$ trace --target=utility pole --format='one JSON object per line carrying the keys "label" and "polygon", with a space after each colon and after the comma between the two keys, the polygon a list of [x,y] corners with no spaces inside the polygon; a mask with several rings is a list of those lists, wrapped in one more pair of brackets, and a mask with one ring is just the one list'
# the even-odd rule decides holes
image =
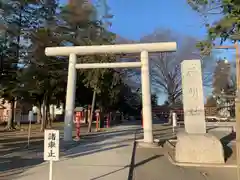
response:
{"label": "utility pole", "polygon": [[236,144],[237,162],[237,176],[238,180],[240,180],[240,93],[240,86],[239,65],[239,46],[237,42],[235,43],[236,53],[236,74],[237,88],[236,92],[235,107],[236,126]]}
{"label": "utility pole", "polygon": [[236,128],[236,147],[237,165],[237,179],[240,180],[240,72],[239,67],[240,69],[240,64],[239,57],[240,59],[239,52],[239,45],[237,41],[233,46],[218,46],[213,48],[216,49],[235,49],[236,51],[236,88],[235,105],[235,110]]}

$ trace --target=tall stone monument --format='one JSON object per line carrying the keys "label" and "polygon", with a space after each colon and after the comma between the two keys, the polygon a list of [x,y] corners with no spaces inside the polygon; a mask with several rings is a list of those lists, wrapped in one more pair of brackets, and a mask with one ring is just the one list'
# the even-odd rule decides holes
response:
{"label": "tall stone monument", "polygon": [[184,116],[185,132],[181,132],[177,134],[177,142],[175,152],[175,157],[176,161],[184,163],[224,163],[224,154],[222,145],[219,139],[216,138],[216,137],[206,133],[206,128],[204,106],[203,87],[202,83],[202,79],[201,60],[186,60],[181,63],[182,82],[183,102],[184,112]]}
{"label": "tall stone monument", "polygon": [[206,133],[205,113],[204,110],[204,102],[202,80],[201,64],[199,60],[190,60],[188,61],[183,61],[181,65],[182,83],[182,89],[183,103],[184,115],[185,131],[188,133],[192,133],[196,134],[199,133]]}

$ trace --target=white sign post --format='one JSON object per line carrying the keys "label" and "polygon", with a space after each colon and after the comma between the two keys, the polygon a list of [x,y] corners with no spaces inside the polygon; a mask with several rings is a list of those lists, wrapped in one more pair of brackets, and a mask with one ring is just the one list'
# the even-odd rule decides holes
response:
{"label": "white sign post", "polygon": [[58,161],[59,159],[59,130],[45,130],[44,137],[44,160],[50,162],[49,167],[49,180],[52,180],[53,178],[53,161]]}
{"label": "white sign post", "polygon": [[172,115],[172,126],[173,134],[175,132],[175,128],[177,125],[177,117],[175,112],[173,112]]}
{"label": "white sign post", "polygon": [[29,111],[28,118],[29,123],[28,130],[28,139],[27,148],[29,148],[30,144],[31,130],[31,124],[33,120],[33,111]]}

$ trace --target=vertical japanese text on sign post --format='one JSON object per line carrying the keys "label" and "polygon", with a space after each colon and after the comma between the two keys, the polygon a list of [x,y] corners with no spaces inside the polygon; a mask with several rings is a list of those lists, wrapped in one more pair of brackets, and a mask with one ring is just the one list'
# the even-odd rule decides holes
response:
{"label": "vertical japanese text on sign post", "polygon": [[52,149],[53,148],[57,147],[56,146],[55,139],[56,141],[56,135],[53,131],[52,133],[49,133],[48,141],[49,139],[48,146],[49,150],[48,155],[48,157],[55,157],[55,154]]}
{"label": "vertical japanese text on sign post", "polygon": [[56,161],[59,160],[59,131],[57,130],[45,130],[44,145],[44,160]]}

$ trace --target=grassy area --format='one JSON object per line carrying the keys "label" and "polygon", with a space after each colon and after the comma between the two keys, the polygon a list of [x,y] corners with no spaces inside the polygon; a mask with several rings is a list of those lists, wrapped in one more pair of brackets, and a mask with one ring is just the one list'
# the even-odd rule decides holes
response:
{"label": "grassy area", "polygon": [[[5,131],[3,126],[0,127],[0,155],[2,155],[14,152],[21,152],[22,149],[27,149],[25,148],[28,142],[28,131],[29,125],[27,124],[23,124],[22,126],[21,124],[21,129],[17,128],[16,130],[12,131]],[[42,132],[40,132],[41,125],[39,124],[32,124],[31,127],[31,134],[30,143],[32,148],[36,148],[43,145],[43,139],[44,133]],[[52,124],[52,128],[55,129],[59,129],[59,130],[63,129],[64,123],[62,122],[56,122]]]}
{"label": "grassy area", "polygon": [[[54,122],[52,125],[52,129],[59,129],[59,130],[64,127],[64,122]],[[31,129],[34,130],[40,130],[41,128],[41,124],[31,124]],[[28,130],[29,126],[29,124],[22,124],[21,127],[21,129],[26,130]]]}
{"label": "grassy area", "polygon": [[[26,151],[27,149],[26,147],[28,143],[28,133],[29,125],[27,124],[21,124],[21,129],[19,128],[13,131],[6,131],[4,130],[4,126],[0,126],[0,158],[2,154],[3,155],[16,152],[17,153],[21,156],[21,153]],[[41,126],[40,124],[33,124],[31,125],[30,144],[30,148],[32,149],[36,149],[43,148],[44,134],[44,132],[40,132]],[[56,129],[60,130],[60,134],[63,134],[64,124],[64,122],[54,122],[51,129]],[[81,127],[80,133],[82,135],[87,133],[87,125],[82,124]],[[74,138],[76,134],[74,126],[72,132],[73,138]],[[94,132],[95,128],[93,125],[93,133],[97,133],[95,131]],[[102,132],[105,129],[101,129]],[[83,135],[82,138],[84,137]]]}
{"label": "grassy area", "polygon": [[[32,124],[31,133],[30,144],[28,148],[28,124],[23,124],[20,129],[13,131],[0,131],[0,179],[9,179],[7,178],[15,179],[13,176],[24,171],[22,170],[31,166],[39,164],[43,162],[43,156],[42,154],[44,146],[44,133],[40,131],[41,125],[37,124]],[[63,130],[64,122],[56,122],[52,124],[52,128],[55,129]],[[67,148],[71,148],[74,144],[67,144],[62,146],[63,149]],[[0,128],[4,129],[4,126]],[[61,151],[61,147],[60,150]]]}
{"label": "grassy area", "polygon": [[[27,147],[28,143],[28,124],[24,124],[21,126],[21,130],[18,129],[14,131],[0,131],[0,179],[15,179],[15,174],[20,174],[23,170],[35,165],[39,164],[43,162],[43,158],[44,138],[44,133],[40,131],[41,125],[37,124],[32,124],[31,133],[30,144],[29,148]],[[79,142],[74,142],[72,143],[60,144],[60,156],[64,155],[65,150],[72,148],[79,144]],[[83,124],[80,131],[82,135],[81,139],[89,140],[94,136],[87,137],[82,134],[87,134],[87,125]],[[64,122],[55,122],[52,126],[53,129],[59,129],[62,136],[63,132]],[[95,126],[93,126],[93,134],[101,132],[95,132]],[[73,128],[73,139],[75,136],[75,128]],[[2,126],[1,129],[4,129],[4,126]],[[101,131],[105,131],[102,128]]]}
{"label": "grassy area", "polygon": [[[64,122],[55,122],[52,124],[52,128],[55,129],[59,129],[63,128],[64,124]],[[21,124],[21,128],[20,129],[17,125],[16,128],[15,132],[16,131],[22,130],[23,131],[28,130],[29,126],[29,124],[27,123],[23,123],[25,124]],[[39,130],[39,132],[41,128],[41,124],[33,123],[35,124],[31,124],[31,130]],[[5,130],[5,125],[1,124],[3,125],[0,125],[0,133],[3,132],[9,132]]]}

